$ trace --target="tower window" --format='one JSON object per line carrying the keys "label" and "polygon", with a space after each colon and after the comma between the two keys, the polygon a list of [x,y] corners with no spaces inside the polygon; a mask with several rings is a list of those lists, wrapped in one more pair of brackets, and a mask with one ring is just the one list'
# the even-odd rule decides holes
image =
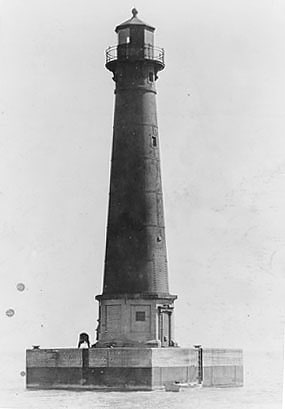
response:
{"label": "tower window", "polygon": [[136,321],[145,321],[145,311],[136,311]]}
{"label": "tower window", "polygon": [[153,72],[149,72],[149,81],[152,82],[154,81],[154,73]]}
{"label": "tower window", "polygon": [[130,29],[128,28],[124,28],[126,29],[121,29],[118,33],[118,39],[119,45],[124,44],[130,43]]}
{"label": "tower window", "polygon": [[147,28],[144,32],[144,42],[145,44],[153,46],[154,40],[154,38],[153,31],[147,30]]}
{"label": "tower window", "polygon": [[154,136],[152,136],[152,145],[153,147],[157,147],[157,138]]}

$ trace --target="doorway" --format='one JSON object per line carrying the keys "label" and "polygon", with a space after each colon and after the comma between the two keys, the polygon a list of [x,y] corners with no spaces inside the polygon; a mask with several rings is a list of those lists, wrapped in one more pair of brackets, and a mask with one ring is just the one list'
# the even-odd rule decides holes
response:
{"label": "doorway", "polygon": [[172,311],[161,309],[159,311],[159,338],[161,342],[161,346],[164,347],[169,347],[171,344],[171,315]]}

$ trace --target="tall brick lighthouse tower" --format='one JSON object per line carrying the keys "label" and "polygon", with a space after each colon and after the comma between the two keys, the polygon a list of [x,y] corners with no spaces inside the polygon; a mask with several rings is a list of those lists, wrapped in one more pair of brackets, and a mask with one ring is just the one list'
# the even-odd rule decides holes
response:
{"label": "tall brick lighthouse tower", "polygon": [[116,346],[160,346],[165,347],[174,346],[173,321],[173,302],[177,297],[169,293],[168,282],[167,257],[160,164],[159,141],[156,106],[156,85],[157,75],[164,67],[164,50],[154,46],[154,28],[137,18],[137,9],[132,9],[132,18],[116,27],[119,45],[106,49],[106,68],[112,72],[115,85],[115,106],[109,204],[103,293],[95,298],[99,301],[99,323],[97,331],[97,347]]}
{"label": "tall brick lighthouse tower", "polygon": [[[48,388],[108,390],[153,390],[157,389],[176,390],[185,385],[198,386],[241,386],[243,381],[242,350],[208,349],[197,345],[193,348],[179,348],[175,341],[173,329],[173,316],[175,296],[169,293],[166,242],[164,220],[156,104],[156,83],[159,71],[164,70],[164,50],[154,46],[154,28],[138,19],[136,9],[132,9],[132,18],[116,27],[119,44],[106,50],[106,68],[112,72],[115,85],[115,106],[112,157],[103,292],[95,297],[99,302],[99,314],[96,343],[90,348],[88,334],[80,332],[78,348],[44,348],[36,346],[26,351],[27,388],[43,389]],[[88,348],[80,348],[81,340],[85,340]]]}

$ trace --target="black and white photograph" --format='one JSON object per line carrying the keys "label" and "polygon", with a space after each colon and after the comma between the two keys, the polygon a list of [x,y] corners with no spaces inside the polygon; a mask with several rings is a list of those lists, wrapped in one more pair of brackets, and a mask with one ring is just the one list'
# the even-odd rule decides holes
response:
{"label": "black and white photograph", "polygon": [[170,1],[128,0],[97,2],[93,0],[0,0],[0,355],[0,409],[285,409],[285,217],[285,3],[281,0],[184,0]]}

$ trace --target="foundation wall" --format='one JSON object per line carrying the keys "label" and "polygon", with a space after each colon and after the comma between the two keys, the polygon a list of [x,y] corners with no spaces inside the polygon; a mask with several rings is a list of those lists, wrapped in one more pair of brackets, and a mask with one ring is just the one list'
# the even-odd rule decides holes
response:
{"label": "foundation wall", "polygon": [[236,386],[243,386],[243,357],[242,350],[236,349],[203,349],[203,386],[229,387]]}
{"label": "foundation wall", "polygon": [[[199,372],[198,363],[198,353],[197,349],[179,348],[93,348],[89,349],[61,349],[27,350],[26,358],[27,362],[27,388],[43,389],[43,388],[119,390],[146,390],[163,389],[166,384],[178,382],[183,383],[198,383]],[[238,350],[220,350],[209,349],[204,350],[203,385],[208,386],[241,386],[243,381],[242,352]]]}

